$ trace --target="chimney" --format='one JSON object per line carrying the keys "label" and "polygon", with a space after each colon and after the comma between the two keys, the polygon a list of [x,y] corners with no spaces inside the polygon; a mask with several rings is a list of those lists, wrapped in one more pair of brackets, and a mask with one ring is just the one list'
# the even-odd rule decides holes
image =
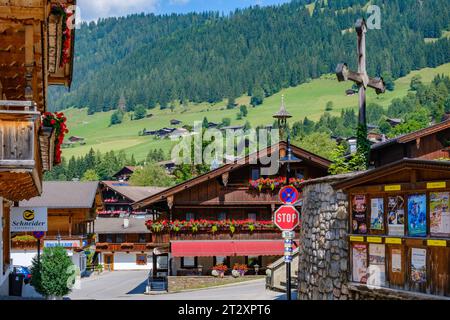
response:
{"label": "chimney", "polygon": [[124,229],[127,229],[129,226],[129,218],[124,218],[123,225]]}

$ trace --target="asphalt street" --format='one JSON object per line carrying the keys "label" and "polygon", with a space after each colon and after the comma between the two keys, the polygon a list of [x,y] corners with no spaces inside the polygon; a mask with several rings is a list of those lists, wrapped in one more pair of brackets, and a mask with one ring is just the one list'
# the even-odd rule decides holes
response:
{"label": "asphalt street", "polygon": [[115,272],[105,273],[99,276],[97,275],[82,279],[80,288],[73,291],[66,299],[80,300],[285,300],[286,294],[274,292],[265,289],[265,279],[243,283],[193,291],[169,294],[145,295],[147,271],[117,271]]}

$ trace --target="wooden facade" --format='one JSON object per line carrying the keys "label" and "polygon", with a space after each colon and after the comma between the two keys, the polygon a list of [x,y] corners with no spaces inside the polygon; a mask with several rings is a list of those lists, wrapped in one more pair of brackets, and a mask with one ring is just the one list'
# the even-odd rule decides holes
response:
{"label": "wooden facade", "polygon": [[450,159],[450,119],[443,122],[418,131],[413,132],[372,146],[371,155],[371,164],[376,167],[382,166],[405,158],[415,158],[428,160],[441,159]]}
{"label": "wooden facade", "polygon": [[[62,16],[52,9],[56,6],[73,6],[77,0],[0,0],[0,138],[2,142],[0,149],[0,199],[3,205],[2,226],[3,246],[1,255],[3,276],[9,268],[10,259],[9,208],[13,203],[40,195],[42,191],[43,172],[52,168],[55,155],[55,132],[41,128],[41,114],[46,111],[48,85],[56,84],[70,86],[72,75],[74,44],[74,29],[67,32],[62,27],[64,23]],[[70,42],[70,47],[63,50],[63,36],[64,32],[66,45]],[[65,62],[51,67],[51,61]],[[4,277],[0,277],[0,287]],[[58,43],[60,48],[54,48]],[[65,57],[61,60],[63,53]]]}
{"label": "wooden facade", "polygon": [[349,196],[349,236],[350,267],[349,280],[384,287],[439,296],[450,296],[450,197],[450,162],[413,159],[406,159],[363,173],[335,185],[335,189],[343,189]]}
{"label": "wooden facade", "polygon": [[[46,207],[48,212],[48,231],[46,232],[41,245],[45,245],[46,240],[52,241],[57,239],[66,240],[82,241],[93,240],[95,221],[97,216],[96,212],[103,209],[102,199],[98,183],[92,182],[87,183],[67,182],[45,182],[42,196],[18,203],[22,207]],[[21,236],[26,234],[14,234],[12,239],[13,249],[25,249],[25,247],[35,247],[35,241],[29,244],[14,241],[14,236]],[[66,193],[70,190],[71,193],[65,195],[67,201],[56,199],[58,192]]]}
{"label": "wooden facade", "polygon": [[[0,122],[2,145],[0,152],[0,173],[2,177],[0,187],[0,196],[13,201],[29,199],[42,193],[42,172],[51,169],[54,161],[55,136],[53,132],[41,128],[41,119],[40,114],[46,111],[47,89],[49,85],[70,85],[72,76],[74,33],[74,28],[63,21],[65,12],[66,17],[74,13],[75,0],[0,0]],[[63,42],[71,45],[65,49]],[[68,30],[63,30],[63,25],[67,26]]]}

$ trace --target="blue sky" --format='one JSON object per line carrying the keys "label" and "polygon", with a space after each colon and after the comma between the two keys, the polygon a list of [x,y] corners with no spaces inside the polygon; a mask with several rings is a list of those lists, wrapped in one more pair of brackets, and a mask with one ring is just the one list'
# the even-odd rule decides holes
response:
{"label": "blue sky", "polygon": [[194,11],[205,11],[210,10],[228,12],[238,8],[242,8],[254,5],[268,5],[289,2],[289,0],[78,0],[82,20],[87,21],[95,20],[101,17],[122,16],[133,13],[137,13],[144,12],[148,13],[152,12],[156,14],[173,13],[184,13]]}

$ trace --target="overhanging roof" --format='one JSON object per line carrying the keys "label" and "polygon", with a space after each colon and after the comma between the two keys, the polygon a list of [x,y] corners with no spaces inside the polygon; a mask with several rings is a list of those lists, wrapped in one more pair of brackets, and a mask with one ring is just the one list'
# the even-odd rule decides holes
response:
{"label": "overhanging roof", "polygon": [[371,149],[375,151],[381,149],[390,145],[398,143],[401,144],[416,140],[416,139],[424,137],[450,128],[450,120],[445,121],[426,128],[406,134],[387,140],[383,142],[372,145]]}
{"label": "overhanging roof", "polygon": [[154,187],[152,186],[144,187],[125,185],[122,183],[115,181],[101,181],[102,184],[120,194],[130,200],[134,202],[142,200],[146,198],[162,191],[166,190],[168,188],[160,187]]}
{"label": "overhanging roof", "polygon": [[410,169],[411,170],[426,170],[441,171],[448,172],[450,169],[450,161],[426,160],[405,158],[399,161],[391,163],[387,165],[371,170],[360,173],[351,178],[333,184],[334,189],[340,189],[345,190],[368,182],[379,178],[392,176],[401,171]]}
{"label": "overhanging roof", "polygon": [[[136,202],[132,205],[134,209],[139,209],[157,202],[162,201],[168,197],[179,192],[190,188],[206,181],[220,176],[225,173],[233,171],[246,165],[249,165],[251,160],[258,158],[262,155],[271,154],[272,150],[286,148],[288,144],[284,141],[281,141],[278,145],[274,145],[249,155],[230,164],[226,164],[221,167],[172,187],[165,190],[140,201]],[[292,151],[295,155],[303,160],[313,163],[317,166],[326,169],[331,165],[331,161],[291,144]]]}
{"label": "overhanging roof", "polygon": [[19,201],[19,207],[44,207],[56,209],[74,208],[81,209],[89,209],[95,207],[95,200],[98,189],[98,182],[83,182],[43,181],[43,191],[41,196],[33,198],[27,201]]}

